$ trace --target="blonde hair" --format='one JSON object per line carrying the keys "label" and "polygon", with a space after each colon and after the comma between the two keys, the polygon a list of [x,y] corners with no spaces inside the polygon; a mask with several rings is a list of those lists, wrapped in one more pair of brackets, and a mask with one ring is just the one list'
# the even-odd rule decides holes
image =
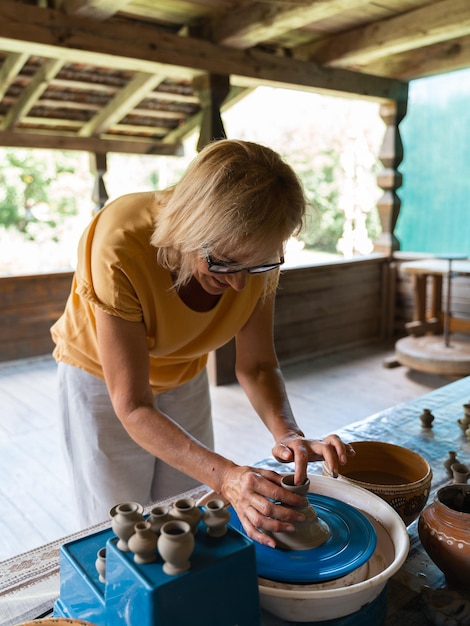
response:
{"label": "blonde hair", "polygon": [[[281,254],[286,241],[302,227],[306,203],[301,183],[290,166],[273,150],[255,143],[238,140],[220,140],[207,145],[192,162],[178,183],[173,187],[157,195],[160,205],[158,210],[151,242],[157,249],[158,262],[177,275],[175,286],[183,285],[189,281],[192,275],[194,258],[203,256],[203,247],[235,259],[234,253],[245,253],[255,263],[266,262],[266,254],[278,250]],[[270,293],[276,289],[279,272],[272,271],[264,274],[267,289]]]}

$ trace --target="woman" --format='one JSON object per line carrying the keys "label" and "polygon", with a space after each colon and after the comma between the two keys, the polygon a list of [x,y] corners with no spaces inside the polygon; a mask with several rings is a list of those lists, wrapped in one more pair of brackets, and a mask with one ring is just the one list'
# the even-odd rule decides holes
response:
{"label": "woman", "polygon": [[190,165],[178,184],[166,191],[129,194],[110,203],[97,214],[80,240],[77,268],[65,312],[52,328],[59,374],[64,441],[83,525],[89,525],[105,519],[110,506],[128,499],[146,504],[204,483],[231,501],[249,537],[274,548],[275,544],[268,531],[293,531],[299,514],[277,502],[298,506],[298,496],[282,489],[278,473],[238,465],[214,452],[209,390],[205,366],[208,353],[236,337],[236,377],[274,439],[273,455],[283,462],[295,462],[296,482],[304,481],[308,461],[325,459],[334,472],[354,451],[333,434],[322,441],[306,439],[296,423],[288,401],[273,344],[273,305],[285,241],[301,227],[306,204],[300,183],[291,168],[272,150],[250,142],[223,140],[207,146]]}

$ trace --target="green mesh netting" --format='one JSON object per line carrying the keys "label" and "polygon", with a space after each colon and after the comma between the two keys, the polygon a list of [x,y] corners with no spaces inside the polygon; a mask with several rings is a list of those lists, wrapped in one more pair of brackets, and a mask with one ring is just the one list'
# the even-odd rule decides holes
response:
{"label": "green mesh netting", "polygon": [[400,250],[441,254],[449,253],[470,254],[470,69],[436,77],[413,81],[410,85],[408,113],[400,126],[405,156],[400,168],[404,178],[403,185],[398,191],[402,204],[395,232],[400,242]]}

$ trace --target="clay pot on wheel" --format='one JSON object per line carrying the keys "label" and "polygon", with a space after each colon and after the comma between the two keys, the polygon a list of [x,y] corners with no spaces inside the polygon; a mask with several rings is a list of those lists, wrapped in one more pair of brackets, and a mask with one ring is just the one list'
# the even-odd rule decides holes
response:
{"label": "clay pot on wheel", "polygon": [[276,540],[277,546],[285,549],[294,550],[307,550],[317,547],[327,541],[330,535],[330,531],[326,523],[319,518],[315,510],[310,504],[306,496],[309,490],[310,482],[308,478],[300,485],[296,485],[294,481],[294,474],[288,474],[282,478],[281,485],[287,490],[298,494],[304,496],[302,506],[295,508],[305,516],[305,520],[294,525],[296,529],[294,533],[273,532],[272,535]]}
{"label": "clay pot on wheel", "polygon": [[419,517],[418,532],[422,544],[429,556],[444,574],[448,582],[454,586],[470,589],[470,485],[460,485],[456,484],[441,488],[437,493],[433,502],[424,509]]}

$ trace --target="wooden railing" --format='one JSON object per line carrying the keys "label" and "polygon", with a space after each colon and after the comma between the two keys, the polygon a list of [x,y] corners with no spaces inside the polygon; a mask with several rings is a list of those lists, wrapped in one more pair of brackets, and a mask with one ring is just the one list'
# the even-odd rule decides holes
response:
{"label": "wooden railing", "polygon": [[[412,284],[399,268],[401,260],[411,260],[417,256],[400,254],[400,258],[391,259],[385,255],[376,254],[345,261],[336,261],[289,269],[282,272],[277,300],[274,332],[277,351],[282,364],[363,344],[389,339],[404,334],[404,324],[413,318]],[[53,346],[49,329],[62,312],[69,293],[72,276],[71,272],[0,278],[0,361],[8,361],[51,353]],[[211,355],[210,364],[211,379],[216,385],[233,381],[234,349],[233,344],[229,344]]]}
{"label": "wooden railing", "polygon": [[0,278],[0,361],[8,361],[46,354],[52,352],[53,344],[50,334],[50,327],[58,318],[62,312],[70,290],[72,275],[71,272],[60,273],[9,277]]}

